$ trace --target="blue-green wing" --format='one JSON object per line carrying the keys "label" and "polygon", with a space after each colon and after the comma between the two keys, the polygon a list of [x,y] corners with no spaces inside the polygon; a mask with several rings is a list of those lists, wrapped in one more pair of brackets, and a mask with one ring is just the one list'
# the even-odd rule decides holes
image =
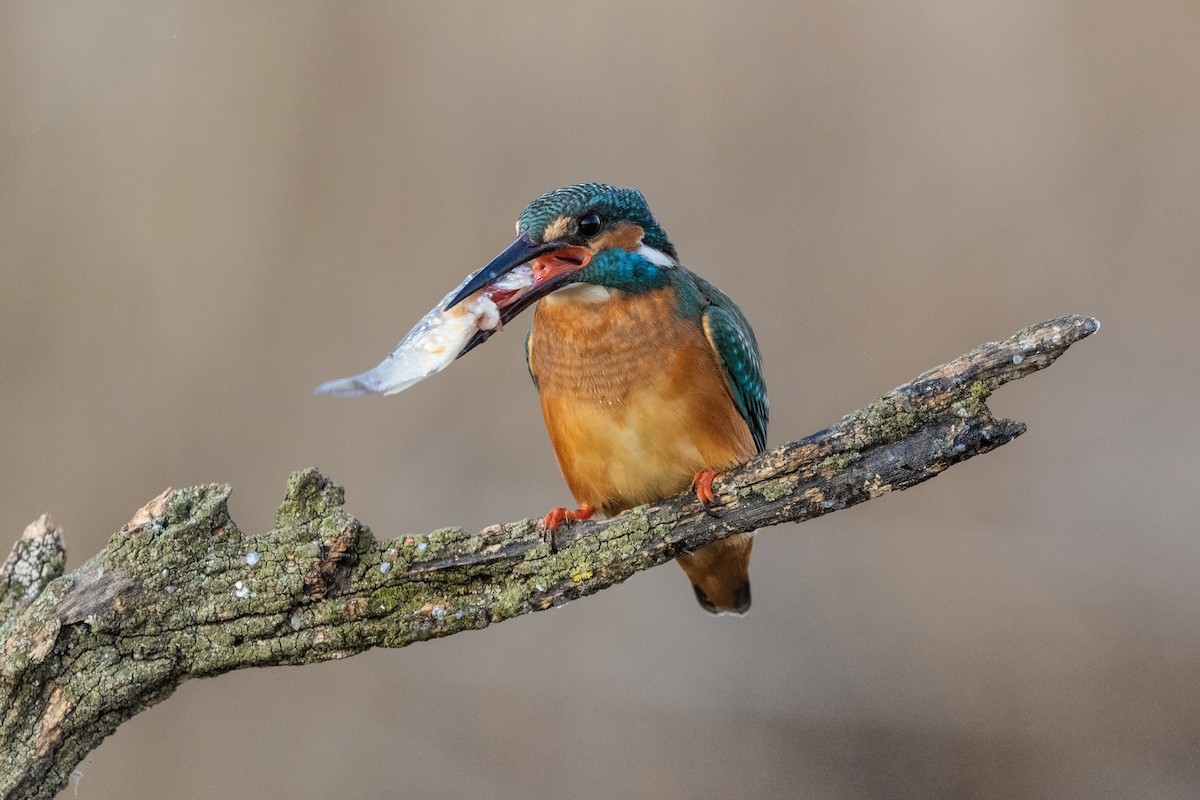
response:
{"label": "blue-green wing", "polygon": [[768,420],[768,402],[760,352],[752,329],[745,316],[734,302],[717,287],[700,277],[693,275],[697,287],[707,303],[701,311],[701,317],[706,335],[724,369],[731,393],[739,411],[749,427],[758,451],[762,452],[766,446],[766,432]]}
{"label": "blue-green wing", "polygon": [[527,332],[525,342],[525,353],[527,369],[530,377],[536,389],[540,388],[536,375],[534,375],[532,367],[532,341],[533,325],[531,324]]}

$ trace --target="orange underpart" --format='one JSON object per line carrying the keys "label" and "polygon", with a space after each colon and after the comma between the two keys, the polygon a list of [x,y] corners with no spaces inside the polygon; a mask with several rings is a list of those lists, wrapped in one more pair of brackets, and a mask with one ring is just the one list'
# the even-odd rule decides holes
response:
{"label": "orange underpart", "polygon": [[555,508],[545,515],[543,522],[546,529],[552,534],[556,531],[560,524],[565,521],[580,521],[590,519],[595,512],[594,508],[585,504],[573,512],[563,507]]}
{"label": "orange underpart", "polygon": [[715,495],[712,488],[713,481],[718,472],[714,470],[705,470],[696,474],[692,483],[697,499],[708,513],[712,513],[712,509],[718,505]]}

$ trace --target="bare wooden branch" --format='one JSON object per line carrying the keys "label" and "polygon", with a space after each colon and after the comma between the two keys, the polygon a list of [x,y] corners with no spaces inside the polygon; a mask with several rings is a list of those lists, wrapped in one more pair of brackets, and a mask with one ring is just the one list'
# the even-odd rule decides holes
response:
{"label": "bare wooden branch", "polygon": [[66,785],[73,768],[123,721],[169,696],[182,681],[249,667],[310,663],[352,655],[374,646],[394,647],[477,628],[594,593],[681,553],[736,532],[815,517],[921,483],[960,461],[994,449],[1024,432],[1022,423],[992,417],[985,401],[998,386],[1049,366],[1072,344],[1099,329],[1093,318],[1073,315],[1032,326],[1002,342],[986,344],[899,387],[827,429],[762,454],[714,485],[725,508],[718,518],[707,516],[689,494],[637,508],[608,521],[581,523],[560,531],[553,553],[533,520],[494,525],[474,534],[455,528],[381,541],[342,508],[344,492],[313,468],[293,474],[271,532],[247,536],[228,517],[229,486],[215,484],[165,492],[149,503],[90,560],[65,576],[60,535],[43,517],[21,538],[0,574],[0,797],[49,798]]}

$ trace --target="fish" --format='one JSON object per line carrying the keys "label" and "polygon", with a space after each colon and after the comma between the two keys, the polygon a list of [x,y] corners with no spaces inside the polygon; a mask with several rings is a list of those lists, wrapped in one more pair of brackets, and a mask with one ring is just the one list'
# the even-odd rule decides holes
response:
{"label": "fish", "polygon": [[516,306],[534,284],[533,269],[528,265],[521,265],[451,307],[451,302],[482,270],[473,272],[450,292],[413,327],[382,362],[372,369],[354,376],[327,381],[315,388],[315,393],[346,397],[355,397],[371,394],[394,395],[443,370],[459,357],[502,327],[506,315],[501,311]]}

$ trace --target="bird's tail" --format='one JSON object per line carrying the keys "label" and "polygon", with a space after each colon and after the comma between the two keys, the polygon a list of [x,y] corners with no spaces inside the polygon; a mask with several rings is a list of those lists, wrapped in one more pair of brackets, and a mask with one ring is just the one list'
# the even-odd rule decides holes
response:
{"label": "bird's tail", "polygon": [[754,535],[747,533],[734,535],[706,546],[692,553],[681,555],[676,559],[691,581],[698,601],[703,608],[713,614],[731,613],[737,615],[745,614],[751,606],[750,582],[748,570]]}

